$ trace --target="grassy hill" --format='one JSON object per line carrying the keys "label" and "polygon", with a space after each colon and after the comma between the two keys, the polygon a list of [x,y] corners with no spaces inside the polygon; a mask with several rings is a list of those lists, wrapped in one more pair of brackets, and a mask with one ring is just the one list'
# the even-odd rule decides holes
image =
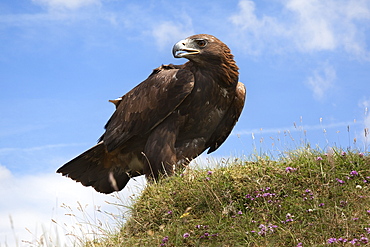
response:
{"label": "grassy hill", "polygon": [[157,183],[148,185],[132,206],[129,219],[117,232],[96,241],[83,243],[87,246],[327,246],[361,246],[370,245],[370,155],[352,151],[332,150],[326,153],[308,149],[302,149],[290,153],[283,159],[276,161],[260,158],[253,162],[236,159],[226,164],[219,164],[217,168],[196,170],[190,169],[179,175],[164,179]]}

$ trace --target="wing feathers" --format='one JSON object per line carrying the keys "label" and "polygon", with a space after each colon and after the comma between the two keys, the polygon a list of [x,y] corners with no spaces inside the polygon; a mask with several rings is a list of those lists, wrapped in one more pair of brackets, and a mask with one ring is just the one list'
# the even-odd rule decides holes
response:
{"label": "wing feathers", "polygon": [[107,147],[108,152],[113,150],[122,145],[131,138],[138,135],[145,135],[160,123],[179,106],[192,90],[194,85],[194,76],[190,71],[179,69],[164,69],[151,74],[148,78],[132,90],[122,97],[122,99],[113,115],[106,125],[106,131],[101,139]]}
{"label": "wing feathers", "polygon": [[207,142],[206,147],[210,147],[207,153],[209,154],[218,149],[218,148],[227,138],[238,120],[244,106],[246,95],[246,89],[243,83],[238,82],[236,90],[236,95],[234,100],[227,112],[218,126],[216,130],[209,141]]}

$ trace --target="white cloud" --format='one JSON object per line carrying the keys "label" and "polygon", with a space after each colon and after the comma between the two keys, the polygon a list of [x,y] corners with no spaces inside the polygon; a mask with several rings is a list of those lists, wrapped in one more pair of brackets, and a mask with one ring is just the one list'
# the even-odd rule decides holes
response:
{"label": "white cloud", "polygon": [[235,33],[241,36],[237,39],[242,41],[243,45],[247,52],[251,54],[258,55],[265,46],[269,43],[274,41],[273,37],[284,36],[286,32],[281,24],[273,17],[265,15],[259,19],[256,14],[256,7],[254,2],[249,0],[241,0],[238,5],[239,7],[239,13],[235,14],[230,17],[231,22],[238,28]]}
{"label": "white cloud", "polygon": [[336,73],[335,69],[331,66],[327,64],[325,64],[320,68],[314,71],[313,70],[313,75],[308,78],[307,83],[308,87],[313,91],[313,95],[315,99],[319,100],[323,100],[327,94],[329,90],[330,90],[334,87],[334,83],[336,79]]}
{"label": "white cloud", "polygon": [[177,41],[193,34],[192,23],[191,25],[191,20],[189,20],[184,24],[177,23],[170,21],[168,21],[160,23],[154,25],[152,32],[152,34],[156,41],[157,45],[160,50],[166,49],[172,45],[174,44],[174,40]]}
{"label": "white cloud", "polygon": [[239,8],[238,12],[230,17],[230,21],[234,24],[236,28],[235,32],[240,36],[242,43],[249,53],[255,54],[261,51],[273,52],[290,51],[298,51],[306,53],[318,51],[332,51],[340,49],[359,59],[370,59],[370,53],[366,44],[365,32],[369,30],[370,10],[370,2],[366,0],[329,0],[325,1],[313,0],[280,0],[280,5],[276,6],[276,10],[280,6],[281,11],[275,11],[273,15],[265,15],[258,17],[255,3],[250,0],[241,0],[239,3]]}
{"label": "white cloud", "polygon": [[[73,242],[77,239],[65,237],[65,233],[72,233],[78,236],[88,231],[97,233],[101,222],[103,229],[108,222],[110,224],[105,227],[113,229],[112,225],[116,222],[104,212],[112,213],[117,215],[121,213],[118,207],[107,202],[114,202],[118,204],[128,204],[132,201],[128,198],[137,193],[145,184],[143,177],[136,178],[136,182],[131,180],[129,184],[122,192],[111,195],[106,195],[95,192],[92,188],[87,188],[67,178],[63,177],[58,174],[43,174],[35,175],[15,176],[5,167],[0,165],[0,198],[2,198],[0,205],[0,245],[17,246],[29,246],[28,241],[36,245],[37,241],[41,241],[53,243],[52,246],[69,246],[68,243]],[[74,216],[66,215],[67,214],[74,214]],[[97,229],[93,229],[95,225]]]}
{"label": "white cloud", "polygon": [[294,27],[294,31],[291,35],[296,37],[296,45],[301,49],[310,51],[323,50],[331,50],[336,48],[337,44],[336,40],[334,36],[334,31],[332,25],[332,19],[333,17],[331,13],[324,15],[324,13],[328,11],[331,6],[324,6],[329,4],[328,2],[313,0],[309,1],[295,0],[290,0],[285,7],[289,10],[294,14],[297,21]]}

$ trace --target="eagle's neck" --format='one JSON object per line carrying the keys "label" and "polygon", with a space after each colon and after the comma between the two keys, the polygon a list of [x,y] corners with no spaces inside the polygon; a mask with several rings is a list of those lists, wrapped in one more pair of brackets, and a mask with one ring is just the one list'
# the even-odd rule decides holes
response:
{"label": "eagle's neck", "polygon": [[233,55],[229,52],[225,52],[221,60],[220,58],[207,61],[208,62],[189,61],[185,64],[185,68],[189,69],[195,74],[199,73],[207,78],[209,76],[215,79],[221,86],[226,88],[231,87],[236,87],[238,80],[239,73],[238,70],[239,69],[234,60]]}

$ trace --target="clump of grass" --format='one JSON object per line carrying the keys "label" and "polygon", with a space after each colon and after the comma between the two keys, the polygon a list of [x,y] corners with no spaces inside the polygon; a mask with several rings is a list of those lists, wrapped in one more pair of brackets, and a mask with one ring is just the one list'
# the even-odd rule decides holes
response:
{"label": "clump of grass", "polygon": [[314,246],[335,245],[340,246],[365,245],[369,243],[370,233],[370,159],[369,155],[354,151],[347,151],[332,149],[325,153],[321,151],[305,148],[288,153],[285,157],[277,161],[261,158],[256,161],[235,160],[226,166],[210,169],[189,170],[182,174],[164,179],[157,183],[147,186],[131,208],[131,216],[119,231],[97,241],[87,242],[85,246]]}

